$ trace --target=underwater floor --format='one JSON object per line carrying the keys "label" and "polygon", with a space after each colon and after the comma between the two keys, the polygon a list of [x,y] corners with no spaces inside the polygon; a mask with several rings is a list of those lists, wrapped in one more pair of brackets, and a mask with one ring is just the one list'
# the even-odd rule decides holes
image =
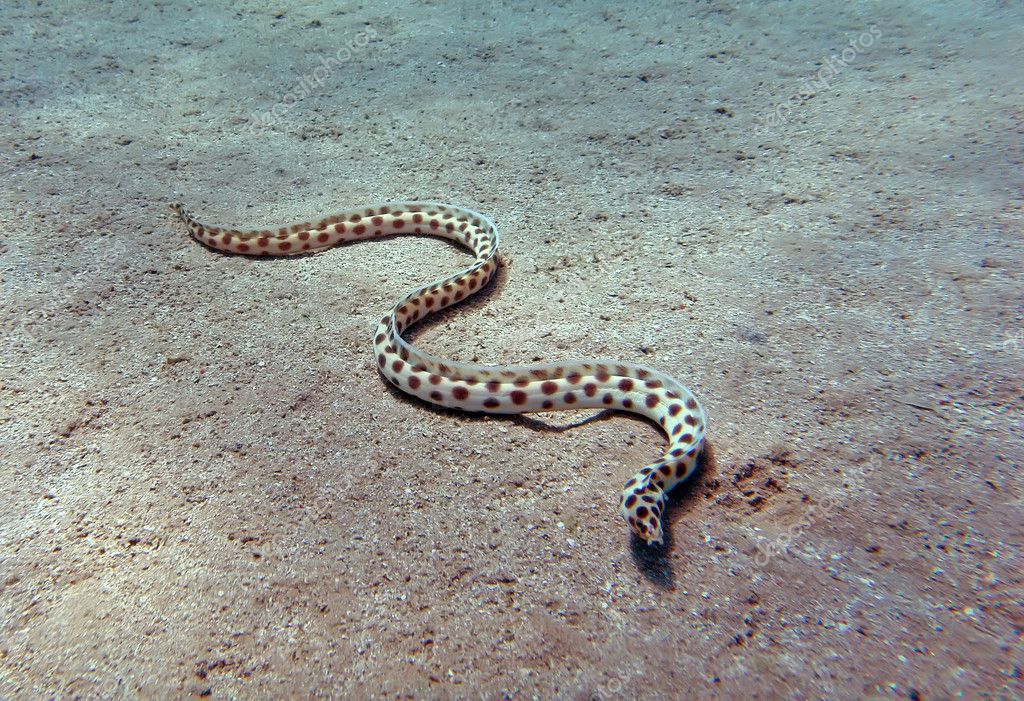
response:
{"label": "underwater floor", "polygon": [[[1022,480],[1024,137],[1024,8],[1013,2],[737,2],[363,2],[310,3],[6,3],[0,13],[3,196],[0,218],[0,698],[20,698],[882,699],[1021,698]],[[451,202],[489,215],[501,230],[503,268],[491,287],[415,330],[419,347],[456,361],[506,365],[602,357],[654,366],[692,388],[707,413],[707,442],[698,473],[673,493],[663,546],[645,546],[617,513],[623,480],[662,454],[659,427],[626,414],[560,412],[510,418],[434,408],[386,385],[371,345],[375,324],[406,291],[468,266],[466,253],[429,237],[396,237],[289,259],[219,254],[192,241],[167,207],[179,200],[212,225],[266,228],[396,199]]]}

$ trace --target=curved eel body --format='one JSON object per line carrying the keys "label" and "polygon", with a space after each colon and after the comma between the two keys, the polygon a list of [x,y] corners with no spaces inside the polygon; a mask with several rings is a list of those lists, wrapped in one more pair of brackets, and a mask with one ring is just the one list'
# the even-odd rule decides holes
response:
{"label": "curved eel body", "polygon": [[499,237],[495,224],[481,214],[452,205],[422,202],[403,202],[354,210],[319,220],[272,230],[245,232],[200,224],[181,204],[170,205],[197,241],[211,248],[238,254],[276,256],[302,254],[352,241],[401,234],[424,234],[449,239],[472,251],[476,261],[465,270],[409,292],[379,321],[372,344],[381,374],[396,387],[429,403],[467,411],[506,414],[585,409],[611,409],[641,414],[659,425],[669,439],[662,459],[637,471],[626,483],[620,497],[620,512],[637,536],[649,543],[662,543],[662,517],[668,492],[693,473],[704,442],[705,415],[693,393],[675,379],[648,367],[616,361],[584,360],[553,364],[521,366],[489,366],[460,363],[428,354],[407,343],[401,333],[424,317],[466,299],[486,285],[497,270]]}

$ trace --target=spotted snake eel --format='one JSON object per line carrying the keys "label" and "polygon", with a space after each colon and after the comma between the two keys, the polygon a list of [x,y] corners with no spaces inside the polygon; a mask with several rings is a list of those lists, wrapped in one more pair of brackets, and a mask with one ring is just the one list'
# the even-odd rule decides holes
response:
{"label": "spotted snake eel", "polygon": [[485,287],[498,268],[498,229],[485,215],[447,204],[422,202],[405,202],[360,209],[281,229],[245,232],[201,224],[180,204],[170,205],[195,239],[210,248],[239,254],[280,256],[308,253],[352,241],[401,234],[425,234],[451,240],[473,252],[476,262],[461,272],[425,285],[405,295],[378,323],[373,343],[380,374],[400,390],[432,404],[473,412],[512,414],[577,409],[613,409],[639,414],[658,424],[669,438],[663,458],[641,469],[626,482],[620,497],[620,513],[638,537],[649,543],[662,543],[662,516],[669,491],[692,475],[704,443],[705,415],[694,395],[678,381],[649,367],[614,361],[586,360],[553,364],[521,366],[489,366],[461,363],[424,353],[402,338],[402,332],[428,315],[463,300]]}

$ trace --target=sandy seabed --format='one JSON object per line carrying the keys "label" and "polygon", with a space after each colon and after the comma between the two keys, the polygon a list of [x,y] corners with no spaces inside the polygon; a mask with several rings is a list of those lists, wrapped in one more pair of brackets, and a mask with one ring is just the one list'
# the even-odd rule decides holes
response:
{"label": "sandy seabed", "polygon": [[[0,698],[63,698],[900,699],[1021,699],[1023,294],[1021,286],[1024,10],[1015,2],[708,2],[638,4],[402,2],[159,4],[8,2],[0,12],[3,197],[0,234]],[[656,428],[629,416],[561,413],[516,420],[432,409],[384,386],[369,346],[374,323],[404,291],[463,267],[468,257],[443,242],[412,237],[357,244],[302,258],[263,260],[217,254],[191,241],[166,208],[179,198],[212,224],[273,227],[380,201],[429,198],[487,213],[502,230],[505,268],[488,291],[418,329],[421,347],[463,361],[513,364],[599,356],[646,363],[677,376],[698,394],[709,414],[707,459],[672,502],[665,547],[651,549],[632,539],[615,506],[622,480],[661,451]]]}

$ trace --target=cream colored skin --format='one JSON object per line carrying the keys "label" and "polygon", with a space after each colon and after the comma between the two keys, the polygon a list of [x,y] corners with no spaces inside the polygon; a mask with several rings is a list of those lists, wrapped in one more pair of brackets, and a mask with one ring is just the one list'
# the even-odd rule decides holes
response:
{"label": "cream colored skin", "polygon": [[620,513],[639,537],[648,543],[662,543],[662,518],[667,492],[692,474],[704,442],[705,414],[691,391],[672,378],[648,367],[614,361],[586,360],[544,365],[516,366],[491,366],[464,364],[429,355],[408,343],[400,333],[429,314],[466,299],[486,285],[498,267],[498,231],[492,222],[481,214],[452,205],[421,202],[402,202],[354,210],[324,219],[274,230],[241,232],[202,225],[178,203],[171,206],[196,240],[214,249],[248,255],[295,255],[329,248],[349,241],[401,234],[428,234],[450,239],[469,249],[477,259],[467,270],[422,287],[406,295],[381,320],[375,333],[374,350],[380,371],[391,384],[427,402],[468,411],[509,414],[576,409],[615,409],[639,414],[658,424],[669,438],[665,454],[659,461],[638,471],[626,484],[620,496]]}

